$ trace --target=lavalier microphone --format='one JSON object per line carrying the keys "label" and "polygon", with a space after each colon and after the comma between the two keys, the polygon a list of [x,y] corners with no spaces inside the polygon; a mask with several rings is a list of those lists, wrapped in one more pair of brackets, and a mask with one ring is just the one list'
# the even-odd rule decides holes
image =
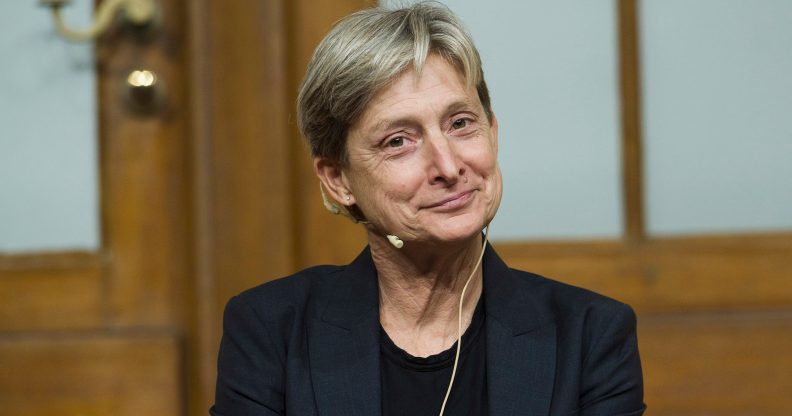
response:
{"label": "lavalier microphone", "polygon": [[404,244],[403,240],[402,240],[397,236],[396,235],[388,234],[386,236],[388,240],[392,245],[398,249],[402,248]]}

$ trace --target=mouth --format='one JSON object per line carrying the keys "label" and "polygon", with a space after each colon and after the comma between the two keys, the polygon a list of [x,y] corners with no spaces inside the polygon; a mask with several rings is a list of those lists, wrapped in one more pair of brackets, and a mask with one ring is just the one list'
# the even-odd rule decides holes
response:
{"label": "mouth", "polygon": [[469,190],[463,192],[457,193],[449,197],[434,203],[428,205],[424,208],[430,209],[451,210],[459,209],[467,205],[473,198],[475,190]]}

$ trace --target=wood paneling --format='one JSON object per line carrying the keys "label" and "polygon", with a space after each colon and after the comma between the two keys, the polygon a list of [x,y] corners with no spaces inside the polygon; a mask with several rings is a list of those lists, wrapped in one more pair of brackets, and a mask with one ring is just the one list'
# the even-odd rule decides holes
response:
{"label": "wood paneling", "polygon": [[646,312],[738,308],[778,308],[792,306],[792,234],[700,237],[655,239],[639,245],[619,242],[495,244],[507,263],[516,268],[528,270],[611,296],[630,304],[639,312]]}
{"label": "wood paneling", "polygon": [[191,201],[193,208],[192,235],[193,271],[187,295],[185,330],[188,348],[185,348],[187,401],[188,414],[205,414],[205,409],[211,405],[213,396],[216,358],[221,331],[216,294],[214,250],[215,244],[213,225],[213,195],[211,191],[213,185],[211,119],[211,92],[207,87],[211,82],[211,69],[208,60],[212,58],[205,50],[209,44],[212,35],[206,30],[210,20],[210,11],[207,6],[207,0],[196,0],[188,3],[189,70],[191,159],[192,165]]}
{"label": "wood paneling", "polygon": [[[180,414],[184,413],[181,331],[189,265],[188,226],[191,213],[188,198],[187,108],[182,85],[185,71],[181,1],[158,1],[163,8],[163,25],[144,36],[118,24],[96,42],[102,247],[97,253],[50,253],[0,257],[0,413],[19,415],[76,414],[97,415]],[[133,111],[125,100],[127,75],[134,69],[154,70],[164,88],[162,107],[146,112]]]}
{"label": "wood paneling", "polygon": [[0,401],[3,414],[19,416],[46,415],[180,415],[182,393],[180,386],[181,369],[179,346],[174,337],[166,335],[110,334],[89,334],[51,335],[0,336]]}
{"label": "wood paneling", "polygon": [[104,303],[101,257],[92,253],[57,253],[55,254],[34,254],[7,256],[0,256],[0,331],[85,329],[99,327],[103,322]]}
{"label": "wood paneling", "polygon": [[638,311],[639,337],[649,414],[662,416],[725,415],[779,415],[792,413],[792,397],[785,392],[792,391],[792,339],[792,234],[716,236],[655,239],[643,243],[621,242],[495,244],[496,248],[511,267],[533,271],[614,297],[632,305]]}
{"label": "wood paneling", "polygon": [[649,414],[656,416],[742,415],[773,416],[792,414],[792,353],[792,312],[778,313],[736,313],[665,315],[649,315],[641,317],[639,323],[639,341],[645,379],[646,401],[649,405]]}
{"label": "wood paneling", "polygon": [[[183,78],[185,49],[180,4],[175,1],[162,1],[163,26],[152,32],[150,37],[137,37],[120,26],[97,42],[97,70],[100,109],[99,114],[103,249],[111,256],[107,276],[108,320],[117,326],[173,325],[178,322],[181,309],[180,297],[176,295],[183,286],[188,264],[186,230],[190,213],[187,202],[187,107],[184,97]],[[127,75],[132,69],[148,69],[157,73],[161,83],[164,100],[162,107],[147,114],[134,113],[124,101]]]}
{"label": "wood paneling", "polygon": [[716,236],[697,238],[664,238],[647,240],[643,199],[642,136],[639,23],[636,0],[619,0],[617,4],[621,100],[622,154],[625,229],[623,241],[612,243],[544,245],[540,244],[514,245],[505,248],[511,263],[622,299],[634,306],[639,313],[639,334],[646,387],[646,400],[651,415],[779,415],[792,413],[792,376],[792,271],[792,235]]}
{"label": "wood paneling", "polygon": [[642,131],[639,39],[636,0],[619,0],[617,9],[619,52],[619,77],[621,109],[623,213],[624,217],[624,233],[625,239],[632,242],[642,240],[646,237],[643,201]]}
{"label": "wood paneling", "polygon": [[229,297],[244,289],[292,271],[292,229],[290,159],[287,128],[284,17],[281,2],[248,0],[231,2],[205,2],[208,11],[206,26],[193,29],[206,31],[207,43],[203,48],[194,50],[193,63],[206,66],[206,85],[194,86],[206,90],[195,99],[204,99],[195,117],[208,116],[207,131],[192,130],[208,143],[202,150],[209,153],[195,156],[208,164],[195,169],[208,169],[210,176],[206,187],[197,191],[206,193],[212,214],[210,234],[212,242],[214,273],[219,277],[216,282],[218,312]]}
{"label": "wood paneling", "polygon": [[188,339],[192,348],[188,350],[189,414],[204,414],[213,401],[216,359],[221,333],[222,308],[229,298],[243,290],[295,271],[293,196],[296,184],[291,175],[292,168],[289,115],[293,106],[289,101],[287,51],[290,46],[287,35],[286,2],[251,0],[220,2],[202,0],[189,3],[191,124],[192,198],[194,208],[193,229],[195,279],[190,283],[191,301],[189,312]]}
{"label": "wood paneling", "polygon": [[[333,216],[324,208],[319,191],[319,183],[314,173],[309,151],[294,122],[290,124],[291,155],[292,165],[291,173],[295,180],[294,209],[296,219],[293,232],[295,236],[296,268],[302,268],[319,264],[342,264],[351,261],[366,244],[366,238],[363,228],[340,216]],[[334,22],[357,10],[375,5],[377,1],[369,0],[296,0],[288,2],[288,28],[290,43],[289,65],[290,69],[288,111],[293,121],[296,115],[295,103],[300,82],[315,48],[328,32]]]}

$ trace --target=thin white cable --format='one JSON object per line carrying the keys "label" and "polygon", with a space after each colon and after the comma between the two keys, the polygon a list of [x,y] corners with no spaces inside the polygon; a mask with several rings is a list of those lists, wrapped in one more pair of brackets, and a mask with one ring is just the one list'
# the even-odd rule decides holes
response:
{"label": "thin white cable", "polygon": [[461,292],[458,311],[458,330],[457,345],[453,367],[449,385],[442,404],[439,416],[443,416],[447,402],[450,396],[456,373],[461,350],[462,326],[462,311],[465,292],[470,282],[481,264],[488,241],[489,225],[485,229],[484,243],[483,243],[481,252],[477,261]]}

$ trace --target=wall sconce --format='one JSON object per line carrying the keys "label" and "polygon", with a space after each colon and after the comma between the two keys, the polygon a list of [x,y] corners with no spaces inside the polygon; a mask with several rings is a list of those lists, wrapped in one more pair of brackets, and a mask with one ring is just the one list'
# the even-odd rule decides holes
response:
{"label": "wall sconce", "polygon": [[157,22],[160,14],[155,0],[106,0],[101,2],[95,12],[95,20],[92,27],[84,30],[74,30],[66,26],[61,13],[61,8],[71,2],[71,0],[40,0],[40,5],[51,7],[58,32],[65,38],[72,41],[89,41],[99,36],[106,31],[111,24],[116,13],[120,10],[127,22],[139,27],[145,27]]}

